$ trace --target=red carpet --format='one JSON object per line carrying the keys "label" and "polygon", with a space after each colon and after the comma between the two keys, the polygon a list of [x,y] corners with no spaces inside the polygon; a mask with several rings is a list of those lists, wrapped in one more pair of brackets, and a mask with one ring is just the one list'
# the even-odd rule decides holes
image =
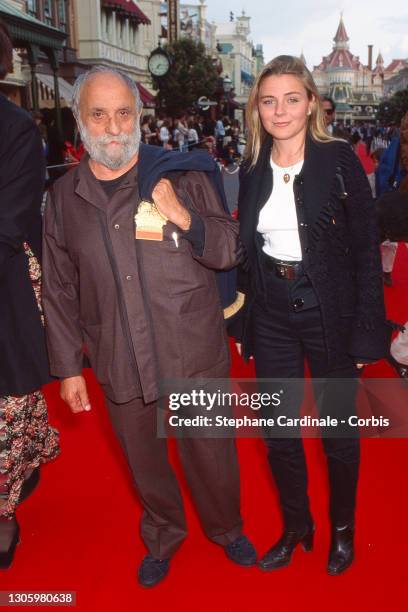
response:
{"label": "red carpet", "polygon": [[[404,612],[408,609],[407,586],[408,579],[407,556],[408,535],[405,527],[408,496],[407,483],[407,444],[405,440],[368,439],[363,441],[361,480],[357,521],[356,561],[352,569],[341,577],[329,577],[325,572],[329,535],[326,472],[319,440],[307,440],[306,444],[310,473],[310,490],[313,512],[317,525],[314,551],[309,554],[297,549],[291,567],[270,573],[261,573],[257,568],[241,569],[227,560],[221,548],[210,543],[202,533],[184,486],[190,534],[173,561],[168,579],[154,590],[146,591],[137,586],[135,577],[137,565],[145,552],[138,533],[139,505],[131,490],[129,477],[103,408],[100,391],[92,378],[90,382],[93,412],[74,417],[59,399],[57,384],[50,385],[46,390],[51,420],[61,433],[63,451],[60,458],[43,469],[41,487],[18,511],[22,543],[17,552],[12,569],[0,573],[0,590],[41,591],[77,591],[77,610],[126,612],[156,610],[241,612],[271,610],[278,612],[313,611]],[[263,553],[280,533],[281,522],[275,493],[267,467],[262,440],[240,440],[238,444],[242,478],[242,499],[245,530],[257,546],[259,553]],[[394,274],[394,287],[386,290],[388,316],[404,323],[408,318],[408,250],[400,247]],[[370,375],[393,376],[393,371],[384,361],[372,368]],[[253,371],[245,366],[234,356],[234,376],[251,376]],[[180,472],[172,443],[171,456]]]}

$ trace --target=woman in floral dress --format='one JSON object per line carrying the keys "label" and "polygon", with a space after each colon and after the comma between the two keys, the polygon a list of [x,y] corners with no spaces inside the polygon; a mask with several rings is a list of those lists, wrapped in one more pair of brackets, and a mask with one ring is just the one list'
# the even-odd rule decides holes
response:
{"label": "woman in floral dress", "polygon": [[[0,569],[6,569],[11,565],[19,536],[19,528],[15,515],[17,504],[31,492],[38,482],[40,465],[59,455],[58,433],[49,426],[45,401],[40,387],[50,380],[43,328],[40,294],[41,272],[39,262],[41,251],[41,205],[45,173],[45,163],[39,131],[29,115],[0,94]],[[12,68],[12,46],[6,27],[0,21],[0,81]]]}

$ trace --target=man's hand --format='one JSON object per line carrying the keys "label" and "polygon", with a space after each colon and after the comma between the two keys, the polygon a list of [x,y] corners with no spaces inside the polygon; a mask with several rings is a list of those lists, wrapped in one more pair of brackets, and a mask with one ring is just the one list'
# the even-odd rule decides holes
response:
{"label": "man's hand", "polygon": [[78,413],[84,411],[90,411],[91,407],[87,392],[86,383],[83,376],[73,376],[62,380],[60,390],[60,397],[70,406],[72,413]]}
{"label": "man's hand", "polygon": [[191,222],[191,217],[188,211],[179,201],[175,193],[171,183],[168,179],[161,179],[155,187],[152,194],[153,200],[159,212],[171,222],[178,226],[181,230],[186,231],[190,228]]}

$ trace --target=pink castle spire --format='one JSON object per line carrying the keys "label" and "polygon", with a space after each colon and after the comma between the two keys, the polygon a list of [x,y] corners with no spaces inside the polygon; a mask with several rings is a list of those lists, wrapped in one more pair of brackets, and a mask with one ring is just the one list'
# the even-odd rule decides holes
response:
{"label": "pink castle spire", "polygon": [[343,20],[343,17],[341,13],[340,20],[334,39],[333,39],[335,43],[334,48],[340,48],[347,49],[349,45],[348,44],[349,38],[346,31]]}

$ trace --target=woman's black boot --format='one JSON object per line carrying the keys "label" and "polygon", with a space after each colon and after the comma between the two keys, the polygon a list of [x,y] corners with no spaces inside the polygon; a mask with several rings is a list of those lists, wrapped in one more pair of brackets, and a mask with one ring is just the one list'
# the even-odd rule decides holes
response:
{"label": "woman's black boot", "polygon": [[344,526],[333,526],[332,529],[331,542],[327,570],[330,575],[337,575],[345,571],[352,563],[354,559],[354,525],[346,525]]}
{"label": "woman's black boot", "polygon": [[279,540],[259,561],[259,567],[266,572],[284,567],[290,564],[294,550],[299,543],[306,552],[311,552],[313,546],[314,530],[314,526],[310,525],[302,531],[295,531],[285,530]]}
{"label": "woman's black boot", "polygon": [[19,528],[16,518],[9,520],[0,517],[0,569],[8,569],[11,565],[13,560],[16,547],[19,542]]}
{"label": "woman's black boot", "polygon": [[29,497],[38,485],[40,478],[40,468],[38,467],[34,469],[29,477],[25,479],[22,485],[20,494],[19,503],[23,502],[23,501]]}

